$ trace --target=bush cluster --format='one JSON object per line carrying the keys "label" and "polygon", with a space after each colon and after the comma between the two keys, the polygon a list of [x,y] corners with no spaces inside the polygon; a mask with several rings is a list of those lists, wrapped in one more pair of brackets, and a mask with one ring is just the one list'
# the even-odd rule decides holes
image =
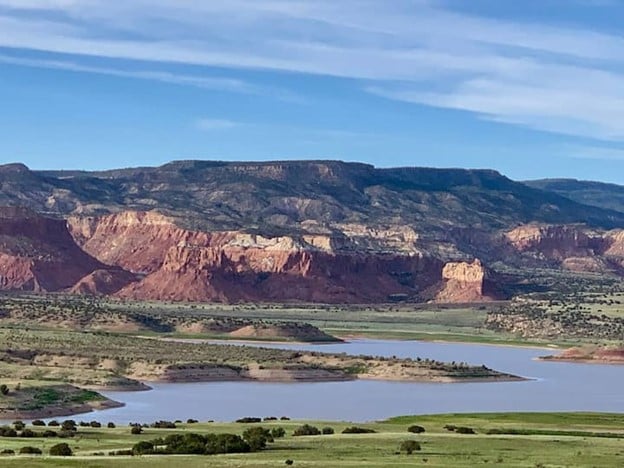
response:
{"label": "bush cluster", "polygon": [[295,429],[293,433],[293,436],[311,436],[320,435],[321,431],[316,427],[308,424],[305,424]]}
{"label": "bush cluster", "polygon": [[445,429],[449,431],[454,432],[461,434],[474,434],[476,433],[474,429],[469,427],[461,426],[457,426],[448,424],[444,426],[444,430]]}
{"label": "bush cluster", "polygon": [[[252,447],[248,441],[244,440],[241,436],[233,434],[210,434],[204,435],[193,433],[187,433],[185,434],[173,434],[166,437],[149,441],[141,441],[134,445],[131,452],[134,455],[144,455],[148,454],[153,455],[185,454],[190,455],[207,455],[233,453],[244,453],[252,451]],[[254,443],[260,443],[257,439]]]}
{"label": "bush cluster", "polygon": [[257,417],[243,417],[245,418],[241,418],[235,421],[237,423],[259,423],[263,420],[261,418]]}
{"label": "bush cluster", "polygon": [[344,434],[359,434],[376,433],[376,431],[372,429],[365,428],[354,426],[350,427],[346,427],[342,432]]}

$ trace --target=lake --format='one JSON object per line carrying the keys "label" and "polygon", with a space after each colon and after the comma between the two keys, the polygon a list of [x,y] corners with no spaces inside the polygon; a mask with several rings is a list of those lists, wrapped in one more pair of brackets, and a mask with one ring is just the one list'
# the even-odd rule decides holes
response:
{"label": "lake", "polygon": [[360,422],[383,419],[396,415],[462,412],[525,411],[591,411],[624,412],[624,367],[613,365],[595,365],[537,361],[536,357],[552,353],[546,349],[524,348],[485,345],[361,339],[345,343],[321,345],[267,344],[258,345],[294,349],[404,357],[419,357],[447,361],[463,361],[534,379],[520,382],[474,383],[414,383],[359,380],[343,382],[300,383],[230,382],[150,384],[154,390],[143,392],[103,392],[107,397],[126,403],[125,407],[78,416],[76,420],[97,420],[123,423],[194,418],[200,420],[230,421],[245,416],[286,416],[299,419],[345,420]]}

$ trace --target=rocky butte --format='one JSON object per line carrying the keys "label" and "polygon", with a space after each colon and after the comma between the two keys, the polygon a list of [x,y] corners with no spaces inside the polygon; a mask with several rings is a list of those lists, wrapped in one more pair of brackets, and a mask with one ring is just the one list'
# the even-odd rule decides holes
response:
{"label": "rocky butte", "polygon": [[104,172],[32,171],[20,164],[0,166],[0,205],[7,206],[0,211],[0,287],[4,290],[67,291],[79,294],[106,294],[125,298],[191,301],[293,301],[343,303],[369,303],[395,301],[473,302],[506,297],[506,276],[500,273],[500,264],[519,270],[535,267],[622,275],[624,268],[624,212],[584,204],[554,192],[530,187],[488,170],[409,168],[379,169],[369,165],[331,161],[285,161],[262,163],[181,161],[154,168],[124,169]]}

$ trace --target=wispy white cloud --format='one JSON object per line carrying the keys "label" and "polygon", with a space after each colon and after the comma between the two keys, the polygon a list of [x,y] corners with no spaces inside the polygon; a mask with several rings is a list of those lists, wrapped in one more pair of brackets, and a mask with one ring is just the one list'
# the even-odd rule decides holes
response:
{"label": "wispy white cloud", "polygon": [[[624,140],[624,37],[589,26],[568,26],[475,16],[446,9],[434,0],[397,0],[387,3],[370,0],[317,1],[289,0],[239,0],[200,2],[193,0],[127,0],[121,3],[104,0],[0,0],[0,47],[157,62],[171,62],[234,69],[241,68],[325,75],[352,79],[366,91],[392,99],[473,113],[484,119],[558,133],[607,140]],[[137,71],[56,61],[39,61],[39,65],[212,88],[249,92],[252,85],[236,80],[209,78],[156,71]]]}
{"label": "wispy white cloud", "polygon": [[98,74],[127,78],[158,81],[171,84],[188,85],[202,88],[247,93],[254,93],[260,91],[256,87],[242,80],[230,78],[219,78],[198,76],[154,70],[127,70],[119,68],[101,67],[82,64],[73,61],[44,59],[34,59],[18,57],[12,55],[0,54],[0,63],[39,68],[55,69],[76,72]]}

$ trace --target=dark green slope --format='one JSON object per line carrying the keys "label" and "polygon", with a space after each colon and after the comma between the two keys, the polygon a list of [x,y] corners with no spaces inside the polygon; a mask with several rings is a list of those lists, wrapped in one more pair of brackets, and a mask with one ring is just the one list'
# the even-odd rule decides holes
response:
{"label": "dark green slope", "polygon": [[499,229],[533,221],[549,223],[583,223],[602,228],[624,227],[624,212],[586,206],[551,191],[546,191],[513,181],[492,170],[412,168],[379,169],[369,165],[334,161],[280,161],[260,163],[190,161],[177,161],[160,167],[124,169],[100,172],[60,171],[31,171],[23,165],[0,166],[0,205],[25,205],[38,211],[61,216],[76,214],[97,214],[129,209],[140,210],[156,209],[177,216],[185,226],[206,229],[236,229],[255,230],[268,234],[295,232],[303,228],[312,231],[344,223],[360,223],[368,225],[404,224],[412,226],[419,232],[438,237],[452,228]]}
{"label": "dark green slope", "polygon": [[624,212],[624,186],[590,181],[582,181],[574,179],[545,179],[541,180],[526,181],[525,184],[531,187],[556,193],[581,203],[606,209]]}

